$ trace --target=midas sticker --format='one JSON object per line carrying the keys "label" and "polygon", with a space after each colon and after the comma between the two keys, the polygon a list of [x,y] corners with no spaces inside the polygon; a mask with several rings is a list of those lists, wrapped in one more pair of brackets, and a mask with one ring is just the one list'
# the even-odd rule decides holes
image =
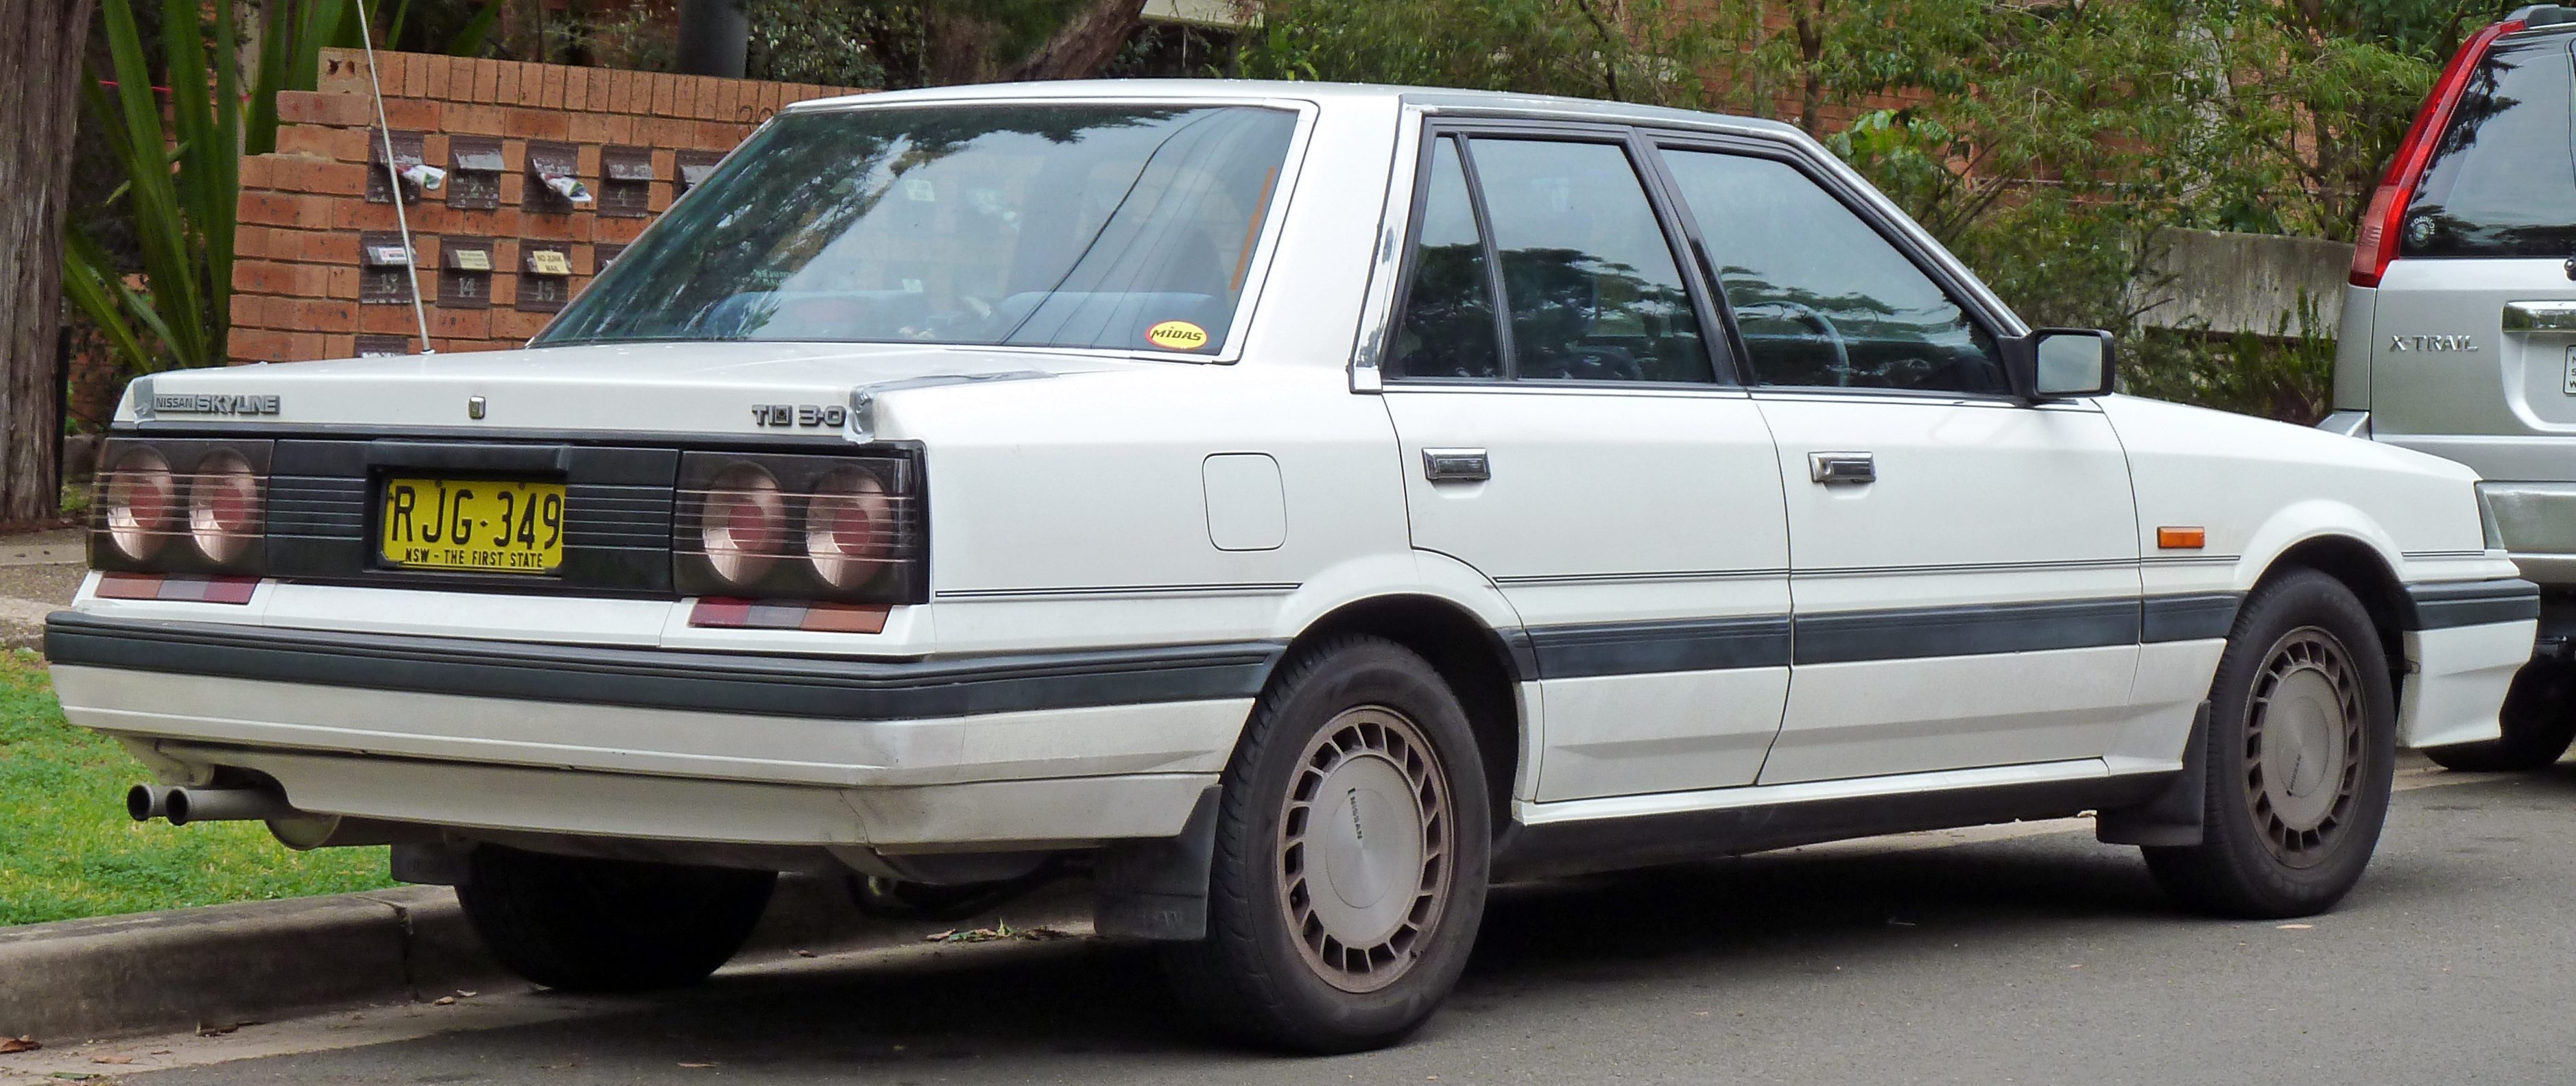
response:
{"label": "midas sticker", "polygon": [[1149,343],[1162,348],[1177,350],[1194,350],[1205,346],[1208,340],[1207,332],[1196,324],[1180,320],[1169,320],[1157,324],[1148,329],[1145,336]]}

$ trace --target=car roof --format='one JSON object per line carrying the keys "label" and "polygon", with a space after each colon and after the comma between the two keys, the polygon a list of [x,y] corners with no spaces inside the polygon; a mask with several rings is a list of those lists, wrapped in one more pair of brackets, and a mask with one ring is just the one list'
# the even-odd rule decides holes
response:
{"label": "car roof", "polygon": [[1324,82],[1216,79],[1139,79],[1135,80],[1073,80],[968,85],[878,92],[804,101],[790,105],[783,112],[821,111],[841,108],[976,101],[1121,98],[1190,103],[1211,103],[1298,100],[1320,104],[1386,102],[1444,111],[1531,115],[1612,123],[1724,129],[1805,140],[1805,134],[1792,125],[1777,121],[1647,105],[1548,95],[1426,87]]}

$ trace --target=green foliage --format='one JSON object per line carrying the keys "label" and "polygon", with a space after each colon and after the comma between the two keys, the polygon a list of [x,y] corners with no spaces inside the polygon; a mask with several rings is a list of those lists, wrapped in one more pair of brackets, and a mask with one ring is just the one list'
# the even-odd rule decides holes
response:
{"label": "green foliage", "polygon": [[110,740],[67,724],[55,700],[41,661],[29,652],[0,652],[0,831],[0,926],[176,907],[384,888],[389,885],[383,849],[337,849],[295,854],[274,842],[257,823],[216,823],[178,827],[133,823],[123,811],[122,790],[144,777],[138,765]]}
{"label": "green foliage", "polygon": [[889,27],[889,16],[864,5],[817,4],[807,0],[746,0],[744,8],[749,26],[748,74],[755,78],[848,87],[883,87],[888,74],[874,41]]}

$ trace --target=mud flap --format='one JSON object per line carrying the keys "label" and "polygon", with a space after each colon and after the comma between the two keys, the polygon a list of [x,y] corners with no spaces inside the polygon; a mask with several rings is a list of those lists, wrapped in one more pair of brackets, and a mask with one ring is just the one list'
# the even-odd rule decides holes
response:
{"label": "mud flap", "polygon": [[1158,941],[1193,941],[1205,938],[1220,787],[1211,786],[1202,792],[1178,837],[1116,842],[1102,848],[1096,858],[1095,932],[1104,937]]}
{"label": "mud flap", "polygon": [[2207,787],[2207,738],[2211,705],[2204,700],[2197,710],[2179,772],[2167,787],[2137,806],[2099,812],[2096,822],[2098,840],[2108,843],[2150,846],[2189,846],[2203,843]]}

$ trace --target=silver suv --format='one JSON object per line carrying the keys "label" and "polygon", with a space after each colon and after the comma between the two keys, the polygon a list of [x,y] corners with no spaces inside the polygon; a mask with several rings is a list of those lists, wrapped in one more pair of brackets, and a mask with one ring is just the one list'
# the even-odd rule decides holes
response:
{"label": "silver suv", "polygon": [[2524,7],[2472,36],[2447,65],[2403,141],[2361,222],[2344,310],[2329,429],[2432,453],[2469,465],[2490,481],[2479,485],[2494,531],[2527,578],[2544,586],[2543,612],[2535,655],[2505,703],[2501,739],[2427,751],[2437,762],[2456,769],[2524,769],[2554,763],[2576,736],[2576,494],[2576,148],[2571,148],[2571,93],[2576,91],[2576,6]]}

